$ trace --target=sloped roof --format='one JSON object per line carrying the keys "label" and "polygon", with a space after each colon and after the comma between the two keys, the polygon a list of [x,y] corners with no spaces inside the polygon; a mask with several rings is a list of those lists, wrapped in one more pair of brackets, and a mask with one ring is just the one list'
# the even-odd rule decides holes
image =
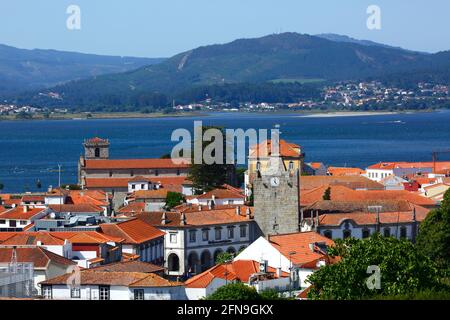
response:
{"label": "sloped roof", "polygon": [[[267,157],[272,155],[272,140],[266,140],[256,145],[250,146],[249,155],[251,157]],[[293,143],[289,143],[282,139],[279,139],[279,152],[280,156],[285,157],[300,157],[301,153],[300,146]]]}
{"label": "sloped roof", "polygon": [[164,268],[150,263],[134,260],[129,261],[123,261],[100,266],[89,269],[99,272],[130,272],[151,273],[160,272],[164,270]]}
{"label": "sloped roof", "polygon": [[108,235],[125,239],[125,243],[136,244],[142,243],[148,241],[161,237],[165,235],[165,233],[157,229],[151,225],[139,219],[131,219],[127,221],[115,224],[109,223],[100,225],[102,232]]}
{"label": "sloped roof", "polygon": [[316,251],[312,251],[309,246],[312,243],[324,243],[328,246],[334,245],[334,241],[327,238],[315,232],[302,232],[300,233],[296,233],[270,236],[269,239],[270,244],[284,256],[295,264],[300,265],[306,264],[324,257],[324,254]]}
{"label": "sloped roof", "polygon": [[19,206],[12,209],[5,211],[0,214],[0,219],[8,219],[27,220],[31,219],[35,216],[46,210],[43,208],[28,208],[26,213],[24,210],[24,206]]}
{"label": "sloped roof", "polygon": [[1,244],[4,245],[36,245],[38,241],[43,245],[63,245],[65,241],[57,237],[56,237],[49,232],[40,231],[38,232],[18,232],[14,235],[10,237]]}
{"label": "sloped roof", "polygon": [[[16,247],[17,262],[24,263],[33,263],[35,268],[46,268],[50,262],[65,266],[75,265],[76,263],[68,259],[53,253],[41,247]],[[11,247],[0,247],[0,263],[7,263],[11,262],[12,254],[14,249]]]}
{"label": "sloped roof", "polygon": [[114,160],[110,159],[106,160],[100,159],[93,160],[85,160],[85,168],[88,169],[151,169],[188,168],[190,167],[190,163],[189,159],[183,160],[183,163],[174,162],[172,159],[120,159]]}
{"label": "sloped roof", "polygon": [[241,193],[227,189],[221,189],[217,188],[217,189],[212,190],[196,197],[196,198],[201,199],[212,199],[213,195],[216,199],[242,199],[246,197]]}
{"label": "sloped roof", "polygon": [[327,170],[330,175],[335,176],[360,176],[360,175],[365,173],[365,170],[358,168],[338,167],[329,167]]}
{"label": "sloped roof", "polygon": [[89,204],[64,204],[62,205],[49,205],[49,208],[56,212],[60,212],[83,213],[100,213],[104,211],[104,209],[98,206]]}
{"label": "sloped roof", "polygon": [[[233,281],[237,280],[243,282],[248,282],[251,275],[260,272],[259,267],[261,263],[251,260],[239,260],[229,263],[216,265],[202,273],[195,276],[189,279],[184,283],[187,288],[205,288],[216,278],[225,279],[223,280]],[[272,267],[268,267],[268,272],[272,278],[278,278],[276,274],[276,270]],[[289,273],[283,272],[281,277],[288,277]]]}
{"label": "sloped roof", "polygon": [[337,213],[360,212],[367,212],[369,206],[381,206],[384,213],[385,212],[409,211],[414,208],[412,204],[406,200],[367,200],[347,201],[319,200],[311,205],[304,208],[306,210],[318,210],[322,212]]}
{"label": "sloped roof", "polygon": [[384,190],[384,186],[377,182],[371,180],[363,176],[302,176],[300,179],[300,188],[304,190],[308,190],[312,189],[326,185],[341,185],[353,189]]}

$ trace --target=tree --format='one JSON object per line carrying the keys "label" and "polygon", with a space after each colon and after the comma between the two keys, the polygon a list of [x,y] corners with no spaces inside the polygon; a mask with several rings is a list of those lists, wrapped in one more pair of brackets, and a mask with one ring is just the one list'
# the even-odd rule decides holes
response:
{"label": "tree", "polygon": [[218,289],[212,294],[206,297],[206,300],[260,300],[260,297],[258,293],[255,288],[246,285],[240,282],[236,283],[233,283],[223,286]]}
{"label": "tree", "polygon": [[[227,182],[227,174],[229,165],[226,164],[226,154],[225,135],[222,128],[205,126],[202,132],[202,137],[197,137],[197,139],[202,139],[196,143],[201,143],[202,149],[202,155],[206,148],[215,142],[216,137],[212,137],[212,141],[204,141],[203,136],[206,131],[210,129],[220,130],[223,138],[223,144],[221,144],[223,152],[223,157],[221,157],[221,163],[206,164],[203,155],[201,163],[195,163],[195,152],[192,152],[192,156],[189,176],[188,178],[192,181],[194,190],[199,193],[203,192],[207,192],[220,187]],[[215,156],[216,149],[211,156]],[[194,146],[191,150],[195,150]]]}
{"label": "tree", "polygon": [[[335,257],[338,253],[341,258],[340,262],[322,267],[313,274],[308,277],[308,282],[313,284],[308,296],[313,299],[363,299],[378,296],[407,294],[422,290],[440,288],[438,271],[431,260],[419,252],[411,242],[406,240],[399,240],[392,237],[384,237],[377,233],[368,239],[358,240],[354,239],[338,240],[335,247],[330,248],[330,255]],[[380,277],[380,287],[378,288],[369,285],[367,280],[374,280],[374,270]]]}
{"label": "tree", "polygon": [[170,210],[175,207],[179,205],[183,202],[184,198],[184,197],[181,193],[169,191],[167,194],[165,202],[166,202],[165,208],[168,210]]}
{"label": "tree", "polygon": [[420,225],[416,244],[419,251],[426,256],[435,261],[439,269],[445,271],[449,276],[450,272],[450,188],[445,194],[441,205],[439,209],[433,210],[428,214],[424,221]]}
{"label": "tree", "polygon": [[325,191],[323,195],[323,200],[331,200],[331,187],[328,187]]}
{"label": "tree", "polygon": [[230,253],[226,252],[222,252],[217,255],[215,263],[218,264],[227,263],[231,261],[234,257],[234,255]]}

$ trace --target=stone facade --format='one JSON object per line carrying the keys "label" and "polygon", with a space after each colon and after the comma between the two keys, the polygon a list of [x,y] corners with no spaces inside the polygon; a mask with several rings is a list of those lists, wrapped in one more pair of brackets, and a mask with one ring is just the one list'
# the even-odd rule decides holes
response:
{"label": "stone facade", "polygon": [[108,140],[106,140],[98,138],[95,138],[87,140],[84,143],[85,159],[109,159],[109,147],[110,145]]}
{"label": "stone facade", "polygon": [[272,157],[270,169],[258,173],[253,182],[254,210],[254,216],[258,226],[258,234],[263,236],[299,232],[299,202],[299,187],[300,171],[297,169],[290,169],[285,167],[283,162],[280,157]]}

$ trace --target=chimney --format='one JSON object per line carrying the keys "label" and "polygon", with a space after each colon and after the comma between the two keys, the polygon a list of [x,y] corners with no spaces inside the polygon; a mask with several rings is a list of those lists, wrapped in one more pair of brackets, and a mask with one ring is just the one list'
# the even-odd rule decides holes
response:
{"label": "chimney", "polygon": [[237,216],[240,216],[240,208],[238,205],[236,208],[235,206],[235,211]]}
{"label": "chimney", "polygon": [[41,241],[37,241],[36,244],[38,246],[42,246],[42,242]]}
{"label": "chimney", "polygon": [[314,246],[315,248],[315,243],[309,243],[309,248],[311,252],[315,252]]}
{"label": "chimney", "polygon": [[29,206],[25,205],[23,207],[23,212],[26,213],[28,212],[28,207]]}
{"label": "chimney", "polygon": [[202,211],[202,205],[199,204],[198,207],[198,211]]}
{"label": "chimney", "polygon": [[180,224],[182,225],[186,225],[186,217],[184,212],[181,213]]}
{"label": "chimney", "polygon": [[248,206],[246,209],[246,217],[247,219],[251,219],[251,214],[250,209]]}
{"label": "chimney", "polygon": [[166,212],[163,212],[161,220],[161,225],[165,225],[167,223],[167,219]]}

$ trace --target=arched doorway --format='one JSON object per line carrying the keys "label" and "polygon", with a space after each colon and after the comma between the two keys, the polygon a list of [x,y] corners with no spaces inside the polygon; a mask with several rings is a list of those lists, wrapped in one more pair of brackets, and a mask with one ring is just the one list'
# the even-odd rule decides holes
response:
{"label": "arched doorway", "polygon": [[190,274],[195,274],[199,273],[200,269],[200,263],[198,255],[196,252],[191,252],[188,257],[188,272],[192,273]]}
{"label": "arched doorway", "polygon": [[171,253],[168,257],[168,271],[171,272],[178,272],[180,269],[179,257],[174,253]]}
{"label": "arched doorway", "polygon": [[234,256],[232,257],[236,256],[236,251],[234,247],[230,247],[227,249],[227,253],[231,254],[232,255]]}
{"label": "arched doorway", "polygon": [[201,261],[201,270],[202,272],[210,268],[211,266],[211,255],[209,251],[207,250],[206,250],[201,253],[200,263]]}

